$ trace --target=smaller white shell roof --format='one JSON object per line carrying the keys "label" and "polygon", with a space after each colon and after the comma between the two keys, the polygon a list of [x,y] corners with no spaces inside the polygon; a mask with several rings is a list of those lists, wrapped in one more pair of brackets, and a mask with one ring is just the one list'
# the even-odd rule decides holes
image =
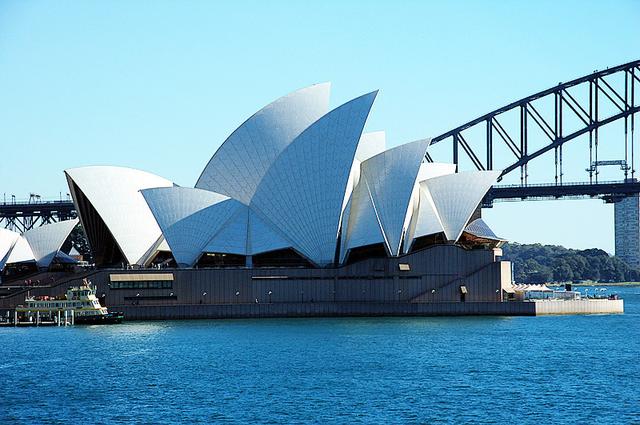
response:
{"label": "smaller white shell roof", "polygon": [[217,203],[230,199],[228,196],[206,190],[194,188],[174,186],[175,187],[164,187],[145,189],[141,191],[153,215],[161,228],[165,229],[179,221],[199,211]]}
{"label": "smaller white shell roof", "polygon": [[2,269],[6,261],[18,238],[20,238],[20,234],[4,228],[0,228],[0,269]]}
{"label": "smaller white shell roof", "polygon": [[48,267],[54,259],[65,242],[80,220],[73,219],[45,225],[32,229],[24,233],[23,236],[29,244],[32,250],[39,267]]}
{"label": "smaller white shell roof", "polygon": [[0,270],[4,269],[6,264],[23,262],[36,260],[27,241],[19,233],[6,229],[0,228]]}
{"label": "smaller white shell roof", "polygon": [[182,266],[190,266],[194,265],[210,241],[242,206],[239,202],[221,194],[194,188],[173,187],[142,190],[143,195],[147,201],[152,212],[157,221],[177,263]]}
{"label": "smaller white shell roof", "polygon": [[382,228],[388,251],[395,256],[400,253],[400,247],[404,233],[408,225],[409,215],[409,208],[420,167],[431,139],[424,139],[397,146],[385,151],[367,160],[362,163],[362,178],[366,181],[375,211]]}
{"label": "smaller white shell roof", "polygon": [[416,226],[413,239],[424,236],[428,236],[434,234],[439,233],[444,231],[443,225],[436,209],[431,195],[425,185],[421,184],[419,190],[419,206],[417,216]]}
{"label": "smaller white shell roof", "polygon": [[421,183],[430,192],[437,212],[448,240],[457,241],[472,215],[486,193],[500,176],[501,171],[472,171],[446,175],[429,179]]}
{"label": "smaller white shell roof", "polygon": [[342,231],[341,250],[341,263],[345,260],[346,256],[351,249],[385,242],[384,236],[370,196],[366,181],[362,180],[354,190],[345,210],[345,217]]}
{"label": "smaller white shell roof", "polygon": [[465,229],[464,231],[473,235],[481,238],[490,239],[498,241],[504,241],[505,239],[497,236],[482,218],[478,218],[470,223]]}
{"label": "smaller white shell roof", "polygon": [[16,242],[8,257],[7,264],[31,261],[35,260],[35,257],[31,248],[26,240],[21,236]]}
{"label": "smaller white shell roof", "polygon": [[[343,213],[346,214],[345,209],[354,189],[358,185],[361,175],[361,166],[362,162],[384,151],[386,146],[385,131],[377,131],[373,132],[363,133],[360,138],[351,169],[343,203]],[[343,218],[343,219],[346,223],[347,219]]]}
{"label": "smaller white shell roof", "polygon": [[[100,216],[110,231],[128,262],[134,264],[139,263],[149,249],[159,238],[161,231],[140,191],[144,189],[159,187],[170,187],[174,184],[165,178],[143,171],[125,167],[107,166],[88,166],[65,170],[68,180],[76,184],[84,194]],[[74,201],[77,206],[77,195],[70,184]],[[80,220],[84,224],[81,212],[79,210]]]}

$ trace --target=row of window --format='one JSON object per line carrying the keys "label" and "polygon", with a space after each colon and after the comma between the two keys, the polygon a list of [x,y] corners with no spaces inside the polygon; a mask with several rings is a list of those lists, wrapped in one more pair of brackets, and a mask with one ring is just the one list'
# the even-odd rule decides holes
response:
{"label": "row of window", "polygon": [[52,301],[54,302],[39,303],[36,305],[34,305],[34,308],[61,308],[80,307],[84,307],[97,306],[97,301],[89,302],[85,301],[71,302],[58,302]]}
{"label": "row of window", "polygon": [[110,282],[110,289],[171,289],[174,281],[118,281],[116,282]]}

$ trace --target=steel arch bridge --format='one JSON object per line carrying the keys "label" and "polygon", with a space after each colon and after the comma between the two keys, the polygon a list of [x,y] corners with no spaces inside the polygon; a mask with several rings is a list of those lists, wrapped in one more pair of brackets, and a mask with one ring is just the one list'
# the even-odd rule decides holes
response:
{"label": "steel arch bridge", "polygon": [[[462,160],[468,160],[476,170],[503,169],[502,177],[519,170],[520,184],[508,186],[494,186],[485,199],[484,206],[491,206],[494,199],[518,199],[576,197],[600,197],[609,203],[640,192],[640,183],[635,180],[635,115],[640,109],[639,100],[636,92],[640,85],[640,60],[638,60],[584,76],[542,91],[497,109],[432,139],[431,145],[449,143],[450,156],[446,158],[427,155],[427,161],[437,160],[456,163],[460,169]],[[583,135],[588,136],[589,164],[586,170],[589,174],[589,182],[567,183],[563,181],[563,149],[565,145]],[[601,145],[599,131],[602,127],[616,121],[624,121],[624,159],[603,161],[598,157]],[[547,153],[554,154],[554,182],[545,184],[529,184],[529,165]],[[607,165],[618,165],[624,172],[624,180],[612,182],[599,181],[599,168]],[[511,154],[501,159],[500,167],[495,167],[494,151],[499,145]],[[529,142],[534,130],[547,142],[543,145],[533,148]],[[510,127],[502,124],[503,117],[517,115],[517,123]],[[568,130],[565,124],[568,120],[579,123]],[[468,134],[475,131],[476,137],[472,139]],[[480,129],[482,136],[477,138]]]}

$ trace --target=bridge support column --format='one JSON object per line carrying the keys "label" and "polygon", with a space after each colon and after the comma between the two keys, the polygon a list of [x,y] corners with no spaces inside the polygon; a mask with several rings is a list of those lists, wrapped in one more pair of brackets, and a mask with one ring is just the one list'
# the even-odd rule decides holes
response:
{"label": "bridge support column", "polygon": [[619,257],[628,264],[633,267],[640,268],[640,196],[637,194],[625,198],[615,203],[614,210],[615,232],[615,255]]}

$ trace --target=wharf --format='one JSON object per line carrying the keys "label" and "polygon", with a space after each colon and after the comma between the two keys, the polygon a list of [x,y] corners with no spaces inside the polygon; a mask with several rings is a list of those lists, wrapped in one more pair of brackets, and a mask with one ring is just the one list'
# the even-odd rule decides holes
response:
{"label": "wharf", "polygon": [[568,300],[537,300],[532,302],[535,304],[536,315],[556,315],[579,314],[620,314],[624,313],[624,301],[621,299],[590,299]]}
{"label": "wharf", "polygon": [[[52,309],[41,314],[40,310],[34,312],[28,311],[19,315],[15,309],[2,311],[2,320],[0,320],[0,327],[30,327],[53,326],[67,326],[75,324],[75,315],[73,310],[64,311],[56,309]],[[21,319],[27,318],[30,320],[19,320]]]}

